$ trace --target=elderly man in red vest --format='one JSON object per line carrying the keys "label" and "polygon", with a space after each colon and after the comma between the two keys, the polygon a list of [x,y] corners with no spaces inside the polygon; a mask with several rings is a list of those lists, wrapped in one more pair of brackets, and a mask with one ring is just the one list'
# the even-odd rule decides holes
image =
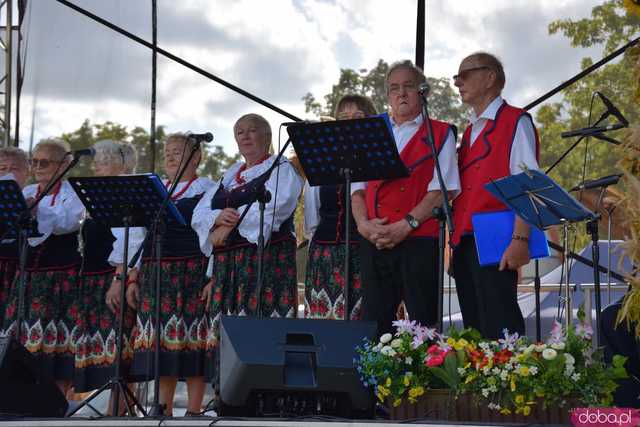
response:
{"label": "elderly man in red vest", "polygon": [[517,301],[517,269],[529,262],[528,239],[530,227],[516,216],[512,240],[497,266],[479,266],[471,220],[473,213],[505,210],[509,209],[483,188],[486,183],[508,175],[521,173],[523,168],[538,169],[539,140],[531,116],[522,109],[511,106],[502,99],[501,92],[505,85],[505,74],[501,62],[491,54],[482,52],[472,54],[462,61],[454,80],[463,102],[471,107],[470,123],[463,135],[458,157],[462,191],[453,203],[455,232],[452,239],[453,250],[453,271],[465,326],[477,328],[485,338],[495,339],[502,335],[503,329],[523,334],[525,330],[524,320]]}
{"label": "elderly man in red vest", "polygon": [[445,185],[453,197],[460,189],[455,150],[455,129],[452,125],[432,119],[429,127],[423,120],[419,86],[427,80],[421,70],[408,61],[402,61],[391,65],[386,78],[386,89],[391,111],[391,120],[395,139],[400,156],[410,172],[410,177],[385,181],[372,181],[352,187],[352,199],[353,213],[359,232],[364,239],[361,245],[361,277],[363,298],[362,319],[377,321],[380,333],[391,331],[398,303],[403,299],[410,317],[424,325],[435,325],[437,321],[437,308],[438,224],[432,215],[433,208],[442,204],[442,196],[435,168],[435,158],[427,139],[427,132],[432,131]]}

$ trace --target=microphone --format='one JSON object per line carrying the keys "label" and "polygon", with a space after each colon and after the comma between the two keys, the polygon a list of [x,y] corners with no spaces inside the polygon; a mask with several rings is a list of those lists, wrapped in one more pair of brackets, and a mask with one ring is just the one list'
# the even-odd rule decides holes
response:
{"label": "microphone", "polygon": [[94,157],[96,153],[95,148],[91,147],[84,149],[76,150],[66,153],[66,155],[71,155],[75,158],[79,158],[84,156],[93,157]]}
{"label": "microphone", "polygon": [[596,188],[601,188],[616,184],[622,176],[622,174],[614,174],[597,179],[593,180],[588,180],[572,188],[570,192],[581,190]]}
{"label": "microphone", "polygon": [[604,132],[621,129],[627,127],[626,125],[622,124],[617,124],[613,125],[601,126],[593,127],[589,127],[571,131],[562,132],[561,135],[562,138],[569,138],[577,136],[593,136]]}
{"label": "microphone", "polygon": [[209,142],[213,141],[214,138],[212,133],[211,132],[207,132],[205,133],[191,133],[187,134],[187,137],[196,141],[197,142]]}
{"label": "microphone", "polygon": [[624,117],[617,107],[614,106],[614,105],[605,95],[598,91],[596,91],[597,96],[600,98],[607,108],[608,112],[617,118],[620,123],[627,127],[629,124],[628,120]]}
{"label": "microphone", "polygon": [[423,96],[427,96],[429,94],[430,90],[430,86],[428,82],[425,82],[421,84],[420,83],[418,92]]}

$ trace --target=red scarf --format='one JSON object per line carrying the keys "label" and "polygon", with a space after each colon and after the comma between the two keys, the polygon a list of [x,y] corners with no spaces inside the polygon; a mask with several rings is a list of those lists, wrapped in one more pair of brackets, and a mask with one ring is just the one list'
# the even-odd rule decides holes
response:
{"label": "red scarf", "polygon": [[[178,200],[189,188],[191,185],[198,177],[197,175],[194,175],[187,183],[184,188],[180,191],[172,195],[171,199],[174,201]],[[170,186],[172,181],[167,181],[166,186],[167,190]]]}

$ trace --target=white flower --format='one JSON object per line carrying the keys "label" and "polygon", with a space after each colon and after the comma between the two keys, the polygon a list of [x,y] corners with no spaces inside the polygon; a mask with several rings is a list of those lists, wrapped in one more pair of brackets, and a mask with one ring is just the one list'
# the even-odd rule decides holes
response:
{"label": "white flower", "polygon": [[486,398],[488,397],[489,393],[489,389],[485,388],[484,387],[481,391],[482,395]]}
{"label": "white flower", "polygon": [[573,365],[567,365],[565,370],[564,373],[566,377],[571,377],[574,372],[574,368]]}
{"label": "white flower", "polygon": [[500,410],[501,408],[501,406],[492,402],[491,402],[487,405],[489,409],[494,410]]}
{"label": "white flower", "polygon": [[533,366],[529,367],[529,373],[532,375],[536,375],[538,371],[538,368],[536,366]]}
{"label": "white flower", "polygon": [[492,385],[489,387],[489,391],[493,393],[496,393],[498,390],[496,385]]}
{"label": "white flower", "polygon": [[395,339],[393,339],[390,344],[392,348],[399,348],[401,345],[402,344],[402,340],[397,338]]}
{"label": "white flower", "polygon": [[464,368],[460,367],[458,367],[457,370],[460,375],[464,375],[466,372],[466,370]]}
{"label": "white flower", "polygon": [[382,348],[382,344],[378,343],[376,346],[372,347],[372,350],[375,352],[380,352]]}
{"label": "white flower", "polygon": [[574,381],[578,381],[580,379],[581,375],[580,373],[574,373],[571,377],[572,380]]}
{"label": "white flower", "polygon": [[573,366],[575,363],[575,359],[571,354],[567,353],[565,353],[564,356],[565,360],[565,364]]}
{"label": "white flower", "polygon": [[405,364],[410,365],[412,364],[413,360],[411,357],[406,357],[405,360]]}
{"label": "white flower", "polygon": [[545,344],[538,344],[534,346],[535,351],[541,353],[539,352],[543,352],[547,347],[547,345]]}
{"label": "white flower", "polygon": [[508,371],[504,370],[500,373],[500,378],[502,381],[506,381],[508,377]]}
{"label": "white flower", "polygon": [[557,351],[551,348],[548,348],[542,351],[542,357],[547,360],[554,360],[557,356]]}
{"label": "white flower", "polygon": [[530,345],[524,349],[524,354],[527,355],[531,354],[535,349],[536,346],[533,344]]}
{"label": "white flower", "polygon": [[495,375],[499,375],[501,371],[500,368],[496,367],[495,367],[490,371]]}
{"label": "white flower", "polygon": [[390,342],[392,338],[392,334],[390,333],[384,333],[380,338],[380,343],[385,344],[389,343]]}
{"label": "white flower", "polygon": [[390,355],[390,352],[394,350],[389,346],[383,346],[381,350],[381,353],[384,355]]}
{"label": "white flower", "polygon": [[564,350],[565,348],[565,343],[563,342],[555,342],[551,344],[551,348],[555,349],[556,350]]}

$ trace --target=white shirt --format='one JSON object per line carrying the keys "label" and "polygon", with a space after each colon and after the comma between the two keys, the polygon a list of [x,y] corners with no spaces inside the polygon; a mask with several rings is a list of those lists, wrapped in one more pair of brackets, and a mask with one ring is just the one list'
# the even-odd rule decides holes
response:
{"label": "white shirt", "polygon": [[[280,166],[275,169],[265,184],[266,189],[271,193],[271,199],[266,205],[264,215],[264,225],[263,230],[265,242],[269,241],[272,231],[279,231],[280,227],[294,212],[302,189],[302,179],[288,161],[282,159]],[[213,246],[209,240],[209,234],[217,217],[223,210],[211,210],[211,202],[219,187],[219,182],[207,191],[196,207],[192,219],[192,227],[198,233],[201,249],[205,256],[210,256],[213,250]],[[238,227],[239,234],[251,243],[257,244],[259,233],[259,203],[253,203],[242,222]],[[265,161],[241,172],[240,176],[245,182],[249,182],[268,170],[277,157],[273,155]],[[225,189],[230,190],[243,184],[236,180],[236,174],[245,162],[239,162],[232,166],[225,174],[221,181]],[[246,205],[238,207],[238,211],[241,215]]]}
{"label": "white shirt", "polygon": [[[445,184],[449,192],[454,192],[454,197],[459,193],[461,188],[458,167],[456,145],[453,130],[449,130],[444,143],[438,155],[438,159]],[[403,152],[402,151],[420,128],[423,123],[423,119],[421,113],[412,120],[406,121],[399,125],[391,118],[393,134],[399,153]],[[433,177],[428,186],[428,191],[435,191],[440,190],[440,186],[436,170],[434,165],[434,172]],[[351,187],[351,194],[359,190],[365,190],[367,183],[354,183]]]}
{"label": "white shirt", "polygon": [[[112,228],[111,232],[116,239],[113,244],[113,248],[108,260],[110,264],[115,266],[122,263],[124,256],[124,228]],[[191,198],[203,193],[215,185],[211,179],[204,177],[199,177],[194,180],[186,191],[178,196],[176,200],[187,198]],[[130,229],[127,262],[130,262],[132,258],[143,243],[146,236],[147,231],[145,227],[131,227]],[[180,193],[188,183],[188,181],[183,181],[177,184],[174,195]],[[141,258],[140,256],[136,266],[140,266]],[[165,185],[169,182],[165,179]]]}
{"label": "white shirt", "polygon": [[[511,174],[517,174],[523,171],[520,165],[525,165],[528,169],[535,170],[539,169],[538,163],[536,158],[535,131],[531,118],[527,115],[523,115],[518,122],[511,149],[510,164],[510,170]],[[504,101],[502,97],[498,96],[492,101],[482,113],[478,116],[472,111],[470,117],[471,132],[470,139],[470,148],[475,143],[478,137],[484,128],[488,120],[495,120],[497,112]]]}
{"label": "white shirt", "polygon": [[[59,191],[57,195],[51,193],[44,197],[39,203],[36,216],[38,224],[38,230],[43,236],[28,239],[29,245],[33,247],[37,246],[43,242],[52,234],[59,235],[67,234],[79,230],[80,226],[80,221],[84,213],[84,207],[70,184],[66,181],[62,181]],[[25,198],[35,198],[38,191],[38,184],[33,184],[23,188],[23,194]]]}

